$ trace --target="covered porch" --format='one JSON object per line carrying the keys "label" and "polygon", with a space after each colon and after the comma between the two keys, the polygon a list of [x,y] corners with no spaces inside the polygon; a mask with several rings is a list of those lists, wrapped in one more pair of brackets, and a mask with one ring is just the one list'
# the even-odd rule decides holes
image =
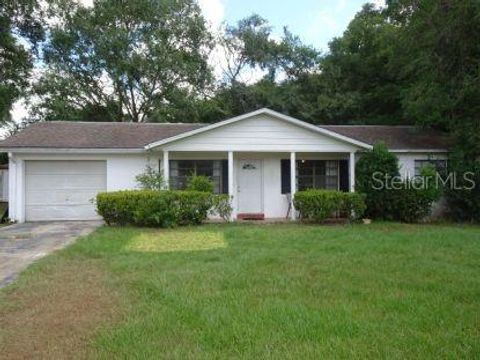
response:
{"label": "covered porch", "polygon": [[167,186],[173,189],[181,189],[185,187],[188,177],[194,174],[207,176],[214,182],[214,192],[219,193],[224,193],[230,196],[233,209],[232,219],[261,218],[282,218],[289,217],[294,220],[297,216],[293,204],[294,194],[299,191],[313,188],[346,191],[354,191],[355,177],[355,151],[345,152],[291,152],[215,151],[172,151],[164,150],[160,155],[159,168],[163,173]]}
{"label": "covered porch", "polygon": [[297,216],[293,204],[293,199],[296,191],[311,188],[322,188],[335,190],[354,191],[355,175],[355,154],[365,149],[371,149],[371,145],[267,109],[262,109],[219,122],[147,145],[146,150],[157,152],[161,158],[160,167],[170,186],[179,187],[182,183],[182,178],[192,173],[210,176],[216,183],[217,190],[230,195],[233,209],[233,218],[238,219],[257,214],[265,218],[285,218],[287,215],[293,219]]}

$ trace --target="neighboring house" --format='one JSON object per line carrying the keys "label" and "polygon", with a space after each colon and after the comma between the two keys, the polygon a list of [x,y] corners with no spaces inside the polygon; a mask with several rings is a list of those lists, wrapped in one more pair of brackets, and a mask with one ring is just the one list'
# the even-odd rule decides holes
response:
{"label": "neighboring house", "polygon": [[217,192],[231,194],[235,218],[242,218],[246,214],[277,218],[286,217],[292,192],[308,188],[319,188],[354,191],[355,175],[355,162],[361,152],[371,149],[374,143],[382,141],[399,157],[402,173],[412,175],[427,161],[436,161],[436,165],[443,166],[446,158],[448,141],[443,134],[430,130],[421,130],[406,126],[316,126],[267,109],[262,109],[213,124],[185,124],[162,123],[158,124],[71,122],[43,122],[34,124],[1,142],[0,149],[10,154],[10,217],[18,221],[61,220],[84,220],[97,218],[94,205],[91,200],[98,192],[137,188],[136,176],[144,171],[147,164],[160,169],[172,188],[182,188],[188,176],[193,173],[211,176]]}

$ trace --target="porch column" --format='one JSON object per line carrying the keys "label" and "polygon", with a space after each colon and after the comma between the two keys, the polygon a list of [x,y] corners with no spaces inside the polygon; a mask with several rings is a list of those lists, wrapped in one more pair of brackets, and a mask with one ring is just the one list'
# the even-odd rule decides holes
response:
{"label": "porch column", "polygon": [[17,211],[16,213],[17,205],[16,195],[17,191],[17,185],[16,181],[17,177],[16,170],[16,160],[10,152],[9,155],[9,169],[8,174],[9,178],[8,182],[9,186],[8,206],[9,216],[12,219],[17,219]]}
{"label": "porch column", "polygon": [[228,195],[229,195],[232,208],[231,220],[235,219],[236,215],[236,213],[234,203],[234,173],[233,168],[234,170],[234,165],[233,152],[229,150],[228,155]]}
{"label": "porch column", "polygon": [[354,152],[350,152],[349,161],[349,190],[350,192],[354,192],[355,190],[355,154]]}
{"label": "porch column", "polygon": [[295,152],[291,152],[290,157],[290,170],[291,198],[291,210],[290,215],[292,220],[295,220],[296,216],[295,214],[294,201],[293,203],[294,196],[296,192],[296,154]]}
{"label": "porch column", "polygon": [[16,196],[15,198],[16,202],[15,207],[16,205],[16,219],[21,223],[25,222],[25,165],[25,161],[17,158],[16,161],[16,181],[14,186],[18,187],[17,188]]}
{"label": "porch column", "polygon": [[163,162],[162,160],[163,166],[163,175],[165,183],[165,189],[169,189],[169,151],[165,151],[164,149],[163,154]]}

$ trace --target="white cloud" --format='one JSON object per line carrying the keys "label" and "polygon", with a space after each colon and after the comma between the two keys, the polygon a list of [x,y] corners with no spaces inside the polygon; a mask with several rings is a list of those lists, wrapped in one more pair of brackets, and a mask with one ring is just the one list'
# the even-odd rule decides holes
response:
{"label": "white cloud", "polygon": [[25,103],[23,99],[14,103],[14,104],[11,111],[12,118],[15,120],[19,120],[28,115],[28,110]]}
{"label": "white cloud", "polygon": [[375,5],[375,7],[379,8],[381,7],[385,7],[385,0],[371,0],[369,1]]}
{"label": "white cloud", "polygon": [[93,7],[93,0],[77,0],[79,4],[83,5],[85,7]]}
{"label": "white cloud", "polygon": [[[214,29],[218,29],[221,25],[224,20],[225,12],[225,8],[224,4],[222,0],[198,0],[198,3],[203,14],[207,21]],[[81,0],[84,1],[86,0]]]}

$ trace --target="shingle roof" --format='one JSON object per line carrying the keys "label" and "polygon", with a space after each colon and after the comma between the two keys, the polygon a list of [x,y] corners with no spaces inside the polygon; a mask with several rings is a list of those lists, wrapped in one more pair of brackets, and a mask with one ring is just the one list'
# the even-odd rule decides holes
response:
{"label": "shingle roof", "polygon": [[432,129],[422,129],[412,126],[393,126],[371,125],[322,125],[321,128],[332,131],[356,140],[372,145],[379,142],[385,143],[390,150],[406,150],[408,149],[415,150],[423,149],[428,150],[446,150],[450,148],[452,144],[448,134]]}
{"label": "shingle roof", "polygon": [[[113,123],[91,122],[39,122],[32,125],[10,137],[0,142],[0,148],[55,148],[88,149],[142,149],[148,144],[193,130],[198,129],[206,125],[197,123]],[[378,142],[383,142],[392,150],[416,149],[432,150],[437,149],[448,149],[450,145],[448,137],[443,133],[433,130],[420,129],[410,126],[366,126],[356,125],[350,126],[331,125],[319,127],[371,145]]]}
{"label": "shingle roof", "polygon": [[21,147],[36,148],[63,148],[84,149],[88,148],[111,149],[139,149],[152,142],[167,138],[205,126],[205,124],[193,123],[124,123],[90,122],[62,122],[40,122],[32,124],[23,130],[0,142],[0,147],[11,148]]}

